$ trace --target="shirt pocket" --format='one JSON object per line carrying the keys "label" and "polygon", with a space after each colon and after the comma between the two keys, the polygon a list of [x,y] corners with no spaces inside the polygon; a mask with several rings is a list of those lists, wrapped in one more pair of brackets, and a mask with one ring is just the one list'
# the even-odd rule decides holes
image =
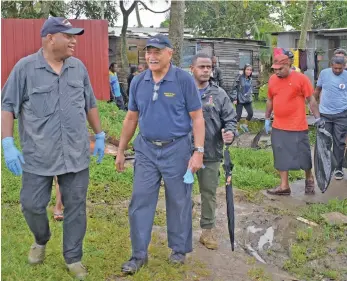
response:
{"label": "shirt pocket", "polygon": [[34,115],[40,118],[46,117],[54,113],[55,112],[56,104],[58,100],[58,96],[56,92],[55,94],[53,90],[53,85],[51,86],[42,86],[33,88],[30,95],[29,99],[31,106],[32,112],[33,110]]}
{"label": "shirt pocket", "polygon": [[69,81],[67,82],[68,86],[68,95],[72,105],[73,105],[79,108],[84,108],[85,106],[84,89],[84,85],[82,81],[77,81]]}

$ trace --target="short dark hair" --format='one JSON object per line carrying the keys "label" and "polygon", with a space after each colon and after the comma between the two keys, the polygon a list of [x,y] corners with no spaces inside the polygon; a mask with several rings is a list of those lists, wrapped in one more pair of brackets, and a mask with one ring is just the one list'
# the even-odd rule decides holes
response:
{"label": "short dark hair", "polygon": [[199,53],[195,55],[194,55],[192,59],[192,65],[194,65],[197,61],[199,58],[207,58],[211,60],[212,61],[211,55],[210,57],[208,54],[204,53]]}
{"label": "short dark hair", "polygon": [[345,65],[345,61],[344,57],[338,56],[334,56],[333,58],[332,56],[331,62],[332,66],[334,64],[343,65],[343,66]]}
{"label": "short dark hair", "polygon": [[111,70],[114,66],[115,65],[117,64],[114,62],[112,62],[109,67],[109,70]]}
{"label": "short dark hair", "polygon": [[137,67],[135,66],[131,66],[130,69],[130,73],[132,74],[136,72],[137,71]]}
{"label": "short dark hair", "polygon": [[334,55],[340,54],[344,54],[342,55],[347,56],[347,53],[345,49],[339,48],[341,49],[337,49],[334,51]]}

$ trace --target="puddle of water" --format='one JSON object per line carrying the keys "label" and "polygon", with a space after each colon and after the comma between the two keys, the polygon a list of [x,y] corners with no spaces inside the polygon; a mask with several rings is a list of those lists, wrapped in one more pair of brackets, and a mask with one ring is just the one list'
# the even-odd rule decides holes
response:
{"label": "puddle of water", "polygon": [[255,233],[259,232],[260,231],[264,229],[260,228],[256,228],[256,227],[252,225],[253,226],[248,226],[247,229],[248,234],[249,232],[254,234]]}
{"label": "puddle of water", "polygon": [[274,238],[274,229],[271,225],[266,231],[265,234],[260,237],[258,244],[258,250],[263,250],[264,244],[265,246],[268,242],[272,247],[272,243]]}

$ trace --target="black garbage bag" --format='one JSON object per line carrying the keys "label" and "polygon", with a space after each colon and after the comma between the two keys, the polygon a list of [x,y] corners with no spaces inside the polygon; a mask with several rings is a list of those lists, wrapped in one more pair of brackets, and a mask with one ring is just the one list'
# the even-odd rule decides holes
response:
{"label": "black garbage bag", "polygon": [[319,128],[316,132],[316,142],[314,152],[314,167],[317,184],[323,194],[327,189],[331,180],[334,168],[334,162],[332,150],[333,145],[333,139],[331,134],[325,129]]}

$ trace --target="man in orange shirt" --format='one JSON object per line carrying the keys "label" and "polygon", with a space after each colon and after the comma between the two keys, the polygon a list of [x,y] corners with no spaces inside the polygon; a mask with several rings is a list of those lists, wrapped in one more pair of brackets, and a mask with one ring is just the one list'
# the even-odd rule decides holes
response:
{"label": "man in orange shirt", "polygon": [[277,187],[267,190],[268,193],[274,195],[291,195],[291,190],[289,186],[288,175],[289,170],[304,170],[306,174],[305,189],[305,194],[314,194],[314,178],[311,170],[312,166],[311,152],[309,143],[308,132],[308,125],[306,117],[305,105],[305,101],[308,102],[311,110],[316,119],[315,125],[319,127],[324,127],[324,121],[320,119],[320,116],[317,103],[313,95],[314,90],[309,79],[304,74],[291,70],[288,56],[282,54],[275,56],[273,67],[275,74],[270,77],[268,87],[268,98],[265,116],[265,129],[267,133],[271,130],[270,114],[274,111],[274,119],[271,137],[275,168],[279,171],[281,179],[281,184]]}

